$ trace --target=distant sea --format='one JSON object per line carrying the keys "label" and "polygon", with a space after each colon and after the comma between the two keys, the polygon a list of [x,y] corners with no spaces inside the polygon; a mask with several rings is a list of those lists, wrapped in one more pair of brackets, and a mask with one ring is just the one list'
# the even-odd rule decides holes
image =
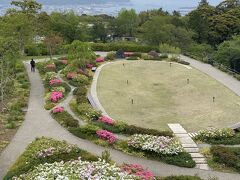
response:
{"label": "distant sea", "polygon": [[[200,0],[69,0],[71,1],[65,0],[38,0],[43,6],[43,10],[49,13],[53,11],[59,11],[61,12],[73,10],[75,12],[79,14],[87,14],[91,15],[102,14],[107,14],[115,16],[121,10],[119,9],[125,8],[129,9],[134,8],[138,12],[145,10],[152,9],[157,9],[162,8],[167,11],[171,12],[174,10],[180,11],[182,14],[186,14],[190,11],[196,8]],[[0,15],[2,15],[7,11],[5,10],[11,7],[10,3],[11,0],[0,0]],[[222,0],[209,0],[211,5],[215,5],[219,4]]]}

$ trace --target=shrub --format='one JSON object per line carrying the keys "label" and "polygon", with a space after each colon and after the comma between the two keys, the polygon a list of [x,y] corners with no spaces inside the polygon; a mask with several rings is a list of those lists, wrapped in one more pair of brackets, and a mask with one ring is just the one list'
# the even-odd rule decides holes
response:
{"label": "shrub", "polygon": [[58,86],[62,83],[61,80],[57,79],[52,79],[49,81],[49,85],[52,86]]}
{"label": "shrub", "polygon": [[88,78],[84,75],[79,74],[75,76],[74,76],[72,80],[76,86],[77,85],[79,86],[82,85],[80,86],[87,85],[89,84],[89,82]]}
{"label": "shrub", "polygon": [[56,70],[59,71],[63,69],[68,65],[68,61],[66,60],[54,60],[54,64],[56,65]]}
{"label": "shrub", "polygon": [[53,91],[57,92],[60,92],[65,93],[65,88],[63,86],[59,86],[57,87],[53,87],[51,88],[51,92],[55,92]]}
{"label": "shrub", "polygon": [[88,103],[88,99],[87,99],[86,95],[80,95],[76,97],[76,100],[78,104],[84,103]]}
{"label": "shrub", "polygon": [[143,128],[132,125],[125,125],[124,132],[126,134],[132,135],[137,134],[146,134],[158,136],[167,136],[172,137],[172,135],[173,137],[172,132],[168,131],[160,131],[153,129]]}
{"label": "shrub", "polygon": [[53,62],[53,64],[47,64],[45,67],[46,70],[44,71],[49,72],[55,72],[56,70],[56,66]]}
{"label": "shrub", "polygon": [[55,92],[51,92],[50,97],[50,101],[56,103],[61,99],[63,98],[63,93],[60,91],[53,91]]}
{"label": "shrub", "polygon": [[55,108],[54,108],[52,112],[55,114],[57,113],[61,113],[64,112],[64,108],[62,107],[57,107]]}
{"label": "shrub", "polygon": [[131,56],[125,59],[129,60],[139,60],[139,58],[135,56]]}
{"label": "shrub", "polygon": [[80,138],[87,139],[96,139],[97,135],[96,137],[96,131],[100,130],[101,129],[97,126],[90,124],[89,124],[75,128],[70,128],[69,131],[76,136]]}
{"label": "shrub", "polygon": [[168,55],[166,54],[161,54],[160,57],[162,59],[167,59],[168,57]]}
{"label": "shrub", "polygon": [[119,51],[117,50],[122,49],[123,51],[140,52],[148,52],[152,50],[154,50],[158,51],[158,48],[153,46],[143,45],[132,43],[125,42],[123,43],[120,42],[116,43],[92,43],[91,46],[92,50],[97,51]]}
{"label": "shrub", "polygon": [[[19,175],[27,172],[33,168],[34,167],[40,164],[50,163],[63,161],[65,162],[73,159],[77,159],[80,156],[82,160],[97,161],[97,157],[85,151],[80,149],[77,147],[72,145],[68,145],[66,142],[62,141],[58,141],[48,138],[43,138],[45,137],[34,140],[29,146],[28,144],[28,146],[23,154],[19,157],[15,163],[10,169],[6,176],[4,178],[5,180],[10,179],[14,176],[19,176]],[[38,157],[36,154],[50,148],[54,148],[58,150],[59,151],[54,151],[54,153],[50,156],[42,157]],[[66,148],[68,148],[68,152],[65,151]],[[63,149],[64,151],[61,150]]]}
{"label": "shrub", "polygon": [[47,102],[44,106],[45,109],[48,110],[49,110],[55,107],[55,105],[56,104],[52,103]]}
{"label": "shrub", "polygon": [[162,180],[202,180],[200,177],[196,176],[186,176],[182,175],[180,176],[171,176],[163,178],[160,179]]}
{"label": "shrub", "polygon": [[154,58],[158,58],[159,56],[159,54],[155,51],[151,51],[147,54],[150,56]]}
{"label": "shrub", "polygon": [[108,61],[110,61],[115,59],[116,57],[116,52],[115,52],[111,51],[113,52],[108,52],[106,57],[104,58]]}
{"label": "shrub", "polygon": [[101,63],[99,62],[104,62],[106,60],[102,57],[98,57],[97,59],[96,57],[96,62]]}
{"label": "shrub", "polygon": [[59,122],[59,124],[63,125],[62,126],[67,128],[72,127],[78,127],[79,124],[77,120],[72,117],[68,112],[64,111],[65,112],[58,113],[54,113],[52,114],[53,118]]}
{"label": "shrub", "polygon": [[79,115],[84,117],[88,120],[90,121],[94,120],[98,120],[98,119],[100,115],[100,113],[92,108],[90,104],[88,103],[84,103],[80,104],[77,108],[77,112],[79,113]]}
{"label": "shrub", "polygon": [[70,64],[66,66],[62,71],[62,72],[66,77],[68,73],[72,73],[77,71],[78,68],[74,66],[73,66]]}
{"label": "shrub", "polygon": [[101,116],[98,121],[102,122],[106,124],[111,125],[113,126],[115,123],[115,121],[109,117],[105,116]]}
{"label": "shrub", "polygon": [[67,79],[70,80],[71,80],[78,75],[74,72],[69,72],[67,75]]}
{"label": "shrub", "polygon": [[210,149],[210,151],[213,157],[213,161],[226,165],[227,167],[231,167],[236,169],[239,173],[240,171],[240,160],[239,156],[240,152],[240,148],[233,148],[218,146],[212,146]]}
{"label": "shrub", "polygon": [[102,129],[107,130],[114,133],[122,133],[123,129],[119,126],[118,125],[118,124],[113,125],[115,126],[109,125],[108,124],[98,121],[94,121],[91,123],[101,128]]}
{"label": "shrub", "polygon": [[167,53],[176,54],[180,54],[181,52],[180,48],[172,46],[168,44],[164,43],[163,43],[159,45],[159,49],[160,53]]}
{"label": "shrub", "polygon": [[87,86],[81,86],[76,88],[75,88],[73,92],[73,95],[80,96],[86,96],[87,95],[87,91],[88,91],[86,87]]}
{"label": "shrub", "polygon": [[50,80],[55,79],[57,79],[57,73],[53,72],[47,72],[45,75],[45,80],[46,82],[50,82]]}

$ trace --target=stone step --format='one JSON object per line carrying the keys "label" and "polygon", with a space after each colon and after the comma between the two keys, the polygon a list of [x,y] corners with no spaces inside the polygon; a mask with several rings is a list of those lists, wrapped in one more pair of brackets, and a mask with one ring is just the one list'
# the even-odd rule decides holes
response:
{"label": "stone step", "polygon": [[193,158],[193,159],[196,163],[197,164],[206,164],[207,163],[205,158]]}
{"label": "stone step", "polygon": [[210,170],[209,166],[206,164],[197,164],[195,168],[205,170]]}
{"label": "stone step", "polygon": [[175,134],[176,137],[181,138],[186,138],[190,136],[187,134]]}
{"label": "stone step", "polygon": [[189,137],[182,137],[178,139],[180,140],[179,141],[183,144],[195,144],[195,142]]}
{"label": "stone step", "polygon": [[198,153],[188,153],[190,154],[192,158],[204,158],[204,156],[202,154]]}
{"label": "stone step", "polygon": [[187,134],[186,130],[179,124],[168,124],[169,128],[173,131],[174,134],[178,133],[176,134]]}
{"label": "stone step", "polygon": [[199,148],[184,148],[186,152],[191,153],[198,153],[199,152]]}
{"label": "stone step", "polygon": [[183,142],[182,147],[185,148],[197,148],[198,146],[194,143],[195,144],[189,143],[191,144],[184,144]]}

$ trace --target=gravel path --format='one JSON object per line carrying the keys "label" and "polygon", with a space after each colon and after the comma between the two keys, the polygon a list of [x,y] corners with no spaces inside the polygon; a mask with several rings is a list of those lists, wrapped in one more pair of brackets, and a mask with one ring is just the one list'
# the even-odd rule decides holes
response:
{"label": "gravel path", "polygon": [[[31,84],[31,89],[30,93],[29,106],[26,116],[25,120],[20,128],[11,142],[7,147],[2,153],[0,157],[0,180],[4,176],[9,168],[24,151],[27,145],[33,141],[37,137],[45,136],[46,137],[51,137],[60,140],[65,140],[69,143],[76,144],[81,148],[95,154],[100,155],[105,148],[94,144],[86,140],[81,139],[76,137],[71,134],[57,123],[43,107],[44,103],[44,88],[38,72],[32,73],[30,71],[29,63],[25,64],[27,69],[29,76]],[[240,175],[236,174],[224,173],[212,171],[207,171],[196,169],[181,168],[175,166],[169,165],[159,162],[136,157],[130,156],[122,153],[113,149],[109,149],[111,154],[112,159],[118,163],[137,163],[142,165],[152,171],[155,175],[159,176],[180,175],[193,175],[197,174],[206,180],[210,177],[217,177],[221,180],[227,180],[240,179]]]}

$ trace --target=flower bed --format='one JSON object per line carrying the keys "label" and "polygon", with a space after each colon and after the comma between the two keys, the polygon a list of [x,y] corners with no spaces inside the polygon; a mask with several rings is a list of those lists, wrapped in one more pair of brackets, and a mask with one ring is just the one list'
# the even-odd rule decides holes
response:
{"label": "flower bed", "polygon": [[114,125],[115,123],[115,121],[109,117],[105,116],[101,116],[98,121],[102,122],[109,125]]}
{"label": "flower bed", "polygon": [[194,139],[199,140],[205,142],[210,142],[208,143],[215,142],[217,143],[215,144],[219,144],[216,142],[223,142],[221,141],[226,140],[234,138],[235,134],[233,130],[229,128],[224,128],[226,129],[216,129],[202,130],[197,133],[198,135],[194,137]]}
{"label": "flower bed", "polygon": [[118,167],[114,164],[114,165],[107,163],[103,160],[99,159],[98,161],[94,162],[84,161],[79,158],[78,160],[66,162],[67,163],[61,162],[56,162],[51,164],[45,163],[47,164],[42,164],[35,168],[33,171],[23,175],[19,176],[16,180],[31,179],[86,179],[90,180],[103,179],[138,179],[136,175],[131,175],[123,171]]}
{"label": "flower bed", "polygon": [[75,72],[69,72],[67,75],[67,79],[71,80],[72,79],[77,75]]}
{"label": "flower bed", "polygon": [[95,66],[92,64],[87,64],[87,68],[91,69],[91,68]]}
{"label": "flower bed", "polygon": [[128,145],[137,149],[140,149],[146,151],[152,151],[160,154],[167,155],[176,155],[179,153],[183,152],[183,149],[179,142],[176,139],[168,137],[160,136],[145,135],[139,134],[138,134],[131,136],[131,137],[128,142]]}
{"label": "flower bed", "polygon": [[49,64],[45,67],[46,71],[56,71],[56,65],[54,64]]}
{"label": "flower bed", "polygon": [[61,99],[63,98],[63,93],[59,91],[55,91],[51,93],[50,97],[50,101],[56,103]]}
{"label": "flower bed", "polygon": [[96,133],[98,136],[99,137],[102,139],[106,140],[110,143],[108,144],[113,144],[117,139],[114,135],[114,134],[106,130],[100,130],[96,131]]}
{"label": "flower bed", "polygon": [[155,178],[152,172],[144,169],[141,165],[135,164],[125,164],[120,168],[123,168],[121,169],[129,174],[133,174],[143,180],[151,180],[155,179]]}
{"label": "flower bed", "polygon": [[52,112],[55,114],[57,113],[61,113],[64,112],[64,108],[62,107],[57,107],[55,108],[54,108]]}
{"label": "flower bed", "polygon": [[61,80],[57,79],[52,79],[49,81],[49,85],[52,86],[58,86],[62,83]]}

